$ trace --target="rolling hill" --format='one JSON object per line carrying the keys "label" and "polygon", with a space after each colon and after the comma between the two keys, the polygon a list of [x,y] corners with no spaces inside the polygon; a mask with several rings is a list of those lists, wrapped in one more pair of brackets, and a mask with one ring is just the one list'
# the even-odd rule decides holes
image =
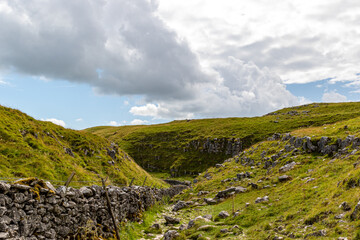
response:
{"label": "rolling hill", "polygon": [[115,144],[104,138],[93,134],[64,128],[49,122],[39,121],[17,110],[0,106],[0,175],[1,179],[6,179],[30,177],[36,177],[53,181],[54,184],[59,184],[64,182],[74,170],[75,176],[71,186],[82,185],[100,184],[100,177],[109,177],[110,182],[119,185],[126,184],[135,176],[134,184],[142,184],[147,176],[146,184],[156,184],[159,186],[164,183],[152,177],[134,162],[132,158],[124,151]]}
{"label": "rolling hill", "polygon": [[252,145],[265,139],[275,133],[285,133],[296,129],[327,124],[360,116],[360,103],[356,102],[346,103],[317,103],[282,109],[260,117],[242,118],[207,119],[175,121],[164,124],[152,125],[112,127],[102,126],[84,130],[104,137],[116,143],[133,157],[138,164],[148,171],[157,172],[169,172],[174,176],[190,174],[195,175],[211,166],[235,155]]}

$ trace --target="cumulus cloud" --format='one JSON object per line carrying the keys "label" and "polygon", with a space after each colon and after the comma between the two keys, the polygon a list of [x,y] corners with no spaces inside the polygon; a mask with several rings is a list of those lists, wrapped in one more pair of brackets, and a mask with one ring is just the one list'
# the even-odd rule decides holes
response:
{"label": "cumulus cloud", "polygon": [[148,121],[146,120],[145,120],[136,119],[132,120],[130,124],[133,125],[142,125],[148,123]]}
{"label": "cumulus cloud", "polygon": [[122,124],[116,121],[110,121],[108,124],[108,125],[113,126],[121,126]]}
{"label": "cumulus cloud", "polygon": [[[143,104],[131,107],[130,112],[134,115],[170,119],[202,117],[246,116],[263,114],[281,107],[298,104],[299,100],[289,92],[282,80],[291,81],[290,69],[301,69],[300,73],[322,60],[321,56],[314,59],[310,57],[318,52],[312,45],[317,42],[316,36],[309,39],[305,36],[298,39],[291,29],[298,29],[289,25],[276,36],[268,36],[275,29],[280,30],[279,24],[287,22],[280,18],[272,25],[267,25],[267,21],[276,15],[275,8],[260,10],[261,14],[271,14],[258,17],[257,8],[260,1],[248,1],[249,13],[255,14],[241,23],[232,10],[228,15],[222,8],[216,7],[204,15],[214,15],[211,21],[201,13],[197,14],[198,7],[194,7],[194,16],[184,16],[185,22],[178,24],[189,29],[190,34],[186,34],[172,23],[172,18],[165,18],[156,1],[140,0],[74,1],[64,4],[62,0],[44,1],[4,1],[0,3],[0,69],[12,69],[23,74],[35,75],[45,79],[58,79],[91,84],[97,93],[142,96]],[[321,64],[317,71],[318,77],[330,66]],[[121,124],[111,120],[110,125],[117,126]],[[180,37],[170,26],[182,34]],[[229,21],[224,21],[224,16],[229,16]],[[167,3],[161,0],[160,6]]]}
{"label": "cumulus cloud", "polygon": [[325,92],[322,97],[322,101],[325,102],[343,102],[347,101],[347,97],[341,94],[336,92],[337,91],[331,91],[329,92]]}
{"label": "cumulus cloud", "polygon": [[62,120],[57,119],[53,118],[49,118],[47,119],[42,119],[42,121],[48,121],[60,126],[65,127],[66,127],[66,123]]}
{"label": "cumulus cloud", "polygon": [[136,106],[131,108],[130,112],[135,115],[144,116],[150,116],[156,118],[193,118],[194,116],[205,117],[216,117],[245,116],[258,115],[286,106],[299,104],[299,100],[288,91],[279,76],[276,75],[267,68],[260,68],[251,62],[247,63],[233,57],[229,57],[227,62],[217,68],[220,79],[218,82],[209,84],[199,84],[194,87],[197,91],[196,99],[189,101],[172,101],[162,102],[158,105],[152,104],[148,104],[141,106]]}
{"label": "cumulus cloud", "polygon": [[360,47],[357,41],[360,37],[360,31],[354,31],[359,22],[360,1],[320,0],[314,1],[288,0],[272,2],[261,0],[246,1],[230,0],[226,1],[206,0],[183,1],[179,0],[167,1],[160,1],[159,13],[161,17],[182,36],[188,39],[191,44],[192,49],[199,53],[200,59],[206,59],[207,65],[212,66],[230,55],[247,62],[251,61],[261,68],[268,67],[282,78],[285,83],[306,83],[329,78],[333,78],[337,81],[349,80],[353,81],[360,80],[358,73],[358,63],[360,59]]}
{"label": "cumulus cloud", "polygon": [[9,85],[9,83],[1,79],[0,80],[0,86],[3,85],[1,86]]}
{"label": "cumulus cloud", "polygon": [[84,120],[82,118],[78,118],[74,121],[78,122],[82,122]]}
{"label": "cumulus cloud", "polygon": [[98,92],[108,94],[130,95],[134,94],[143,95],[149,99],[176,99],[191,98],[194,94],[192,86],[195,82],[208,81],[208,76],[202,71],[196,56],[189,48],[186,42],[178,38],[175,32],[171,30],[156,16],[155,11],[157,7],[155,1],[139,0],[73,1],[65,5],[62,0],[46,1],[9,1],[1,1],[0,10],[0,46],[2,50],[0,54],[0,68],[13,68],[22,73],[40,76],[44,79],[63,79],[71,81],[88,83],[96,87]]}

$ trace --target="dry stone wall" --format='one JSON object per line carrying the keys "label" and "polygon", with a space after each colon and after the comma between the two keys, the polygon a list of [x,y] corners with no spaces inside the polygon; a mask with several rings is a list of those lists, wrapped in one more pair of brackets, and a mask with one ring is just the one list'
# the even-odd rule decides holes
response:
{"label": "dry stone wall", "polygon": [[[105,193],[102,187],[98,186],[83,187],[79,189],[60,187],[53,192],[51,188],[34,187],[18,184],[9,184],[4,182],[0,182],[0,239],[75,239],[75,237],[82,239],[86,239],[89,234],[103,237],[105,238],[114,237],[113,225],[107,209]],[[173,196],[182,191],[187,186],[174,186],[168,189],[158,189],[146,187],[125,187],[121,188],[112,186],[107,187],[115,217],[119,223],[126,221],[138,221],[141,217],[141,213],[165,196]]]}

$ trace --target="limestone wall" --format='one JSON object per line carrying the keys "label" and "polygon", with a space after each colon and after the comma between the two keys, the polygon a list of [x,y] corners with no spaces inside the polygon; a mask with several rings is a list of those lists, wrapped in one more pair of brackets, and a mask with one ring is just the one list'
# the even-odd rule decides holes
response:
{"label": "limestone wall", "polygon": [[[81,239],[86,239],[86,234],[100,236],[106,238],[114,236],[113,225],[106,204],[105,192],[102,187],[98,186],[83,187],[79,189],[61,187],[57,189],[47,188],[34,184],[33,188],[27,185],[15,184],[8,184],[4,182],[0,182],[0,239],[73,239],[77,236]],[[174,196],[185,188],[185,186],[177,186],[167,189],[158,189],[146,187],[127,187],[121,188],[112,186],[108,186],[108,191],[115,217],[118,222],[127,221],[135,221],[140,220],[142,212],[161,199],[165,196]]]}

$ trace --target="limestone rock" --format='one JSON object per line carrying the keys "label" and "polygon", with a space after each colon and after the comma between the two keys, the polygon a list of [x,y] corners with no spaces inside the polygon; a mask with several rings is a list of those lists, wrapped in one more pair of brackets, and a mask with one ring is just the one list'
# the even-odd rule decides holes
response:
{"label": "limestone rock", "polygon": [[180,223],[180,219],[171,217],[169,216],[164,216],[164,218],[166,222],[166,224],[176,224]]}
{"label": "limestone rock", "polygon": [[173,240],[179,237],[180,236],[178,232],[175,230],[168,230],[164,235],[164,240]]}
{"label": "limestone rock", "polygon": [[293,162],[287,164],[282,167],[280,167],[279,172],[282,173],[286,172],[290,170],[295,167],[296,163],[296,162],[293,161]]}
{"label": "limestone rock", "polygon": [[290,176],[287,175],[283,175],[278,177],[279,182],[284,182],[288,181],[292,179]]}
{"label": "limestone rock", "polygon": [[268,202],[269,201],[269,197],[267,196],[263,196],[265,197],[258,197],[255,201],[255,203]]}
{"label": "limestone rock", "polygon": [[226,211],[221,211],[218,216],[221,218],[226,218],[230,216],[228,212]]}

